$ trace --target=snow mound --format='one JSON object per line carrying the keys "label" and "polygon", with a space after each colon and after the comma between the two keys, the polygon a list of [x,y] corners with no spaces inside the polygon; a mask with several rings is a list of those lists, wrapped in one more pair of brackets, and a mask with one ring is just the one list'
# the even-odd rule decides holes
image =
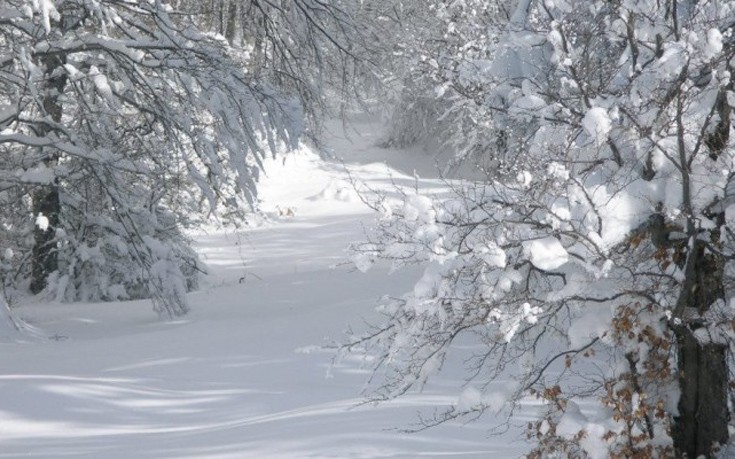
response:
{"label": "snow mound", "polygon": [[354,202],[359,199],[357,193],[352,185],[348,183],[339,181],[331,181],[324,189],[317,194],[306,199],[313,201],[333,201]]}

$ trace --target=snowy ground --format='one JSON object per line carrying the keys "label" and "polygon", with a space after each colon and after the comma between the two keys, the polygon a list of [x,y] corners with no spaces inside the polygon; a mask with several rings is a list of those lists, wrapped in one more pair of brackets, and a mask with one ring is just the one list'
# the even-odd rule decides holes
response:
{"label": "snowy ground", "polygon": [[330,370],[330,355],[318,348],[329,339],[339,339],[347,325],[361,326],[363,318],[371,319],[378,296],[407,291],[418,273],[409,271],[390,274],[380,268],[363,275],[345,265],[347,243],[361,240],[373,217],[351,188],[350,176],[376,189],[391,193],[395,184],[442,190],[444,184],[433,178],[432,160],[417,151],[405,152],[375,148],[377,126],[362,121],[346,140],[335,123],[329,150],[349,167],[349,175],[340,160],[325,161],[306,151],[269,164],[260,196],[274,220],[246,233],[214,232],[197,236],[197,247],[212,271],[205,288],[191,295],[192,313],[178,322],[160,322],[146,301],[102,304],[22,304],[14,313],[33,326],[36,332],[11,339],[0,337],[0,458],[20,457],[171,458],[414,458],[418,457],[491,458],[518,457],[528,449],[518,428],[502,436],[487,435],[496,422],[491,415],[471,424],[450,424],[411,435],[397,430],[412,426],[418,411],[430,412],[456,400],[463,387],[461,372],[448,369],[423,391],[380,406],[361,405],[361,390],[369,375],[357,358],[346,360]]}

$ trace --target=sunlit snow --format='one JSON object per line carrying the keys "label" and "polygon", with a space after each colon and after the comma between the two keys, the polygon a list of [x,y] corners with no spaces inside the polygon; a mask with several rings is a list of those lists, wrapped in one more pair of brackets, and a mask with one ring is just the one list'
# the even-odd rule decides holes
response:
{"label": "sunlit snow", "polygon": [[[376,318],[375,307],[383,294],[400,295],[410,289],[422,274],[416,268],[389,274],[389,266],[379,265],[364,274],[350,267],[346,245],[362,239],[375,218],[372,210],[365,206],[348,186],[353,182],[381,191],[398,203],[397,185],[416,190],[415,167],[430,178],[422,153],[377,148],[377,124],[359,123],[360,135],[344,139],[336,122],[329,143],[338,159],[326,162],[306,147],[285,159],[269,160],[260,190],[261,205],[271,220],[247,232],[225,232],[213,229],[194,235],[196,246],[212,273],[203,289],[189,295],[192,311],[180,321],[160,322],[147,301],[88,304],[26,303],[13,307],[14,316],[36,331],[18,334],[0,308],[0,459],[25,456],[49,458],[208,458],[233,459],[478,457],[518,457],[529,448],[521,432],[536,411],[530,407],[503,437],[488,436],[489,430],[504,419],[488,416],[475,423],[451,422],[425,432],[406,434],[396,430],[413,427],[419,411],[428,414],[456,403],[463,388],[462,349],[457,349],[457,360],[445,362],[442,374],[429,382],[422,392],[412,392],[392,403],[365,406],[362,390],[369,377],[369,357],[347,356],[333,364],[332,354],[319,347],[333,339],[341,339],[347,326]],[[483,389],[478,398],[465,394],[467,406],[478,400],[494,408],[501,406],[510,383],[502,380]],[[434,212],[429,201],[417,194],[410,201],[410,210],[418,221],[430,221]],[[428,193],[447,189],[439,178],[419,179],[419,189]],[[502,265],[505,257],[493,247],[485,255],[493,265]],[[45,217],[36,219],[45,229],[49,220]],[[294,209],[294,215],[285,215],[277,210]],[[352,171],[347,176],[342,159]]]}

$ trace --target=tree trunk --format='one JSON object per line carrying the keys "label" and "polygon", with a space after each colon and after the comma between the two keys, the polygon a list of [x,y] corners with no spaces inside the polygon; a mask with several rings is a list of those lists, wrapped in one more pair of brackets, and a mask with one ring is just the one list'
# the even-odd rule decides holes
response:
{"label": "tree trunk", "polygon": [[37,224],[34,229],[34,244],[32,252],[32,270],[30,291],[35,294],[40,292],[46,287],[48,276],[59,268],[55,240],[55,231],[59,223],[60,205],[58,188],[55,184],[38,189],[33,196],[33,214],[35,218],[40,214],[48,218],[49,224],[48,228],[40,228]]}
{"label": "tree trunk", "polygon": [[[30,291],[35,294],[40,292],[46,287],[49,274],[58,269],[58,261],[55,240],[55,231],[59,224],[59,219],[61,208],[58,183],[54,182],[39,188],[32,195],[32,210],[34,219],[41,215],[47,218],[49,223],[48,228],[40,228],[37,224],[34,229],[34,244],[32,252],[32,259]],[[47,85],[42,104],[45,115],[57,124],[62,121],[63,107],[59,99],[67,83],[66,73],[55,72],[67,61],[64,55],[51,54],[41,57],[40,61],[44,64],[47,80]],[[53,168],[59,160],[57,152],[47,152],[42,150],[44,165]],[[47,123],[41,120],[36,127],[36,135],[45,136],[54,128]]]}
{"label": "tree trunk", "polygon": [[727,377],[726,346],[714,343],[701,344],[686,326],[677,331],[679,379],[681,394],[678,407],[680,416],[675,419],[675,426],[673,434],[675,446],[680,453],[691,459],[701,456],[712,457],[712,445],[726,443],[728,439],[728,423],[729,417],[727,401]]}
{"label": "tree trunk", "polygon": [[229,3],[227,14],[227,17],[225,33],[225,37],[228,43],[232,45],[237,45],[240,43],[236,43],[238,36],[237,30],[238,24],[237,24],[239,17],[238,11],[239,9],[239,2],[233,1]]}
{"label": "tree trunk", "polygon": [[675,419],[673,434],[674,444],[679,453],[691,459],[701,456],[712,458],[712,446],[727,443],[729,414],[728,405],[728,389],[727,346],[707,339],[706,332],[703,340],[695,335],[696,330],[706,326],[703,316],[712,304],[724,297],[724,261],[722,256],[707,252],[704,241],[696,241],[686,267],[686,276],[677,308],[683,323],[674,327],[678,350],[679,383],[681,392],[678,408],[680,414]]}

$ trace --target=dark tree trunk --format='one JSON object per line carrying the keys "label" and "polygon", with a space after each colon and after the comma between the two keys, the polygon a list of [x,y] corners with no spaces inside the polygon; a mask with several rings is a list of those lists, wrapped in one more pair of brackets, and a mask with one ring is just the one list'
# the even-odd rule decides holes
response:
{"label": "dark tree trunk", "polygon": [[225,33],[225,37],[228,43],[232,45],[236,45],[235,41],[237,37],[237,22],[239,18],[238,11],[238,1],[231,1],[228,6],[226,26]]}
{"label": "dark tree trunk", "polygon": [[[58,259],[55,240],[55,231],[59,225],[61,208],[58,183],[54,183],[38,188],[32,195],[32,210],[34,219],[41,215],[47,218],[49,223],[47,228],[39,228],[37,224],[34,229],[34,245],[32,251],[32,259],[30,291],[35,294],[46,288],[48,276],[58,269]],[[66,73],[56,71],[66,62],[65,56],[58,54],[51,54],[39,58],[44,65],[47,78],[46,94],[43,99],[42,106],[46,116],[56,123],[62,122],[63,109],[60,98],[67,82]],[[53,168],[59,160],[57,152],[41,150],[46,166]],[[36,127],[36,134],[40,136],[47,135],[54,127],[42,121]]]}
{"label": "dark tree trunk", "polygon": [[34,244],[32,252],[32,273],[30,291],[35,294],[43,290],[46,286],[48,276],[59,268],[55,240],[55,230],[58,226],[59,221],[60,205],[58,187],[54,185],[37,190],[33,197],[33,210],[34,218],[40,214],[48,218],[49,224],[48,228],[43,229],[36,225],[34,229]]}
{"label": "dark tree trunk", "polygon": [[679,415],[675,420],[673,435],[674,443],[679,453],[691,459],[701,456],[712,457],[712,445],[726,443],[729,437],[728,430],[729,413],[728,406],[728,388],[727,347],[723,344],[708,340],[705,332],[703,340],[695,336],[696,330],[705,326],[702,316],[713,303],[724,297],[723,277],[724,261],[721,256],[707,252],[704,242],[697,241],[688,261],[684,283],[677,310],[682,312],[683,323],[674,327],[677,341],[679,381],[681,392],[678,408]]}
{"label": "dark tree trunk", "polygon": [[677,450],[691,459],[701,456],[712,457],[712,446],[717,443],[724,444],[728,439],[727,373],[726,346],[714,343],[700,344],[687,327],[683,327],[677,333],[679,368],[679,378],[681,393],[678,407],[680,416],[675,419],[674,439]]}

